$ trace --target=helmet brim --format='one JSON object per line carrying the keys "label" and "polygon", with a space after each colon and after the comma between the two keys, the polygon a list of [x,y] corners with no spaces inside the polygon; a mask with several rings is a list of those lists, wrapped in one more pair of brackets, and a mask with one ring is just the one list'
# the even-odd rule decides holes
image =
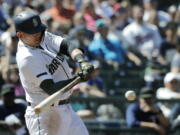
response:
{"label": "helmet brim", "polygon": [[27,32],[25,29],[23,32],[29,34],[35,34],[46,30],[47,26],[45,24],[41,24],[38,28],[30,30],[28,28]]}

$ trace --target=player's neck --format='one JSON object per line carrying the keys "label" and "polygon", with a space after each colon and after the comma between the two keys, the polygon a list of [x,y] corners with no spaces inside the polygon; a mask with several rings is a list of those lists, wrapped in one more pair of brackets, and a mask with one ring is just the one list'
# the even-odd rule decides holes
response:
{"label": "player's neck", "polygon": [[22,42],[28,47],[33,48],[35,48],[40,45],[38,44],[31,44],[25,40],[21,39]]}

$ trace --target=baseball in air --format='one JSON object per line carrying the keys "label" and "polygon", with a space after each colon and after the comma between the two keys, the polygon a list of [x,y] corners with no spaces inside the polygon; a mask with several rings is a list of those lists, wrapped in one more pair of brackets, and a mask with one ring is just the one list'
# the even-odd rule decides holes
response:
{"label": "baseball in air", "polygon": [[129,90],[125,93],[125,97],[128,101],[132,101],[136,99],[136,95],[135,91],[131,90]]}

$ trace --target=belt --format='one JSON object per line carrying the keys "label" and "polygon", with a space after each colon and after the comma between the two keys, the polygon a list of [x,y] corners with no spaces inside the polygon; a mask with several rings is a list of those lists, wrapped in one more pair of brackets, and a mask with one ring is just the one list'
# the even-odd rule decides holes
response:
{"label": "belt", "polygon": [[[68,98],[69,99],[61,100],[59,101],[58,105],[70,104],[68,103],[70,103],[70,99]],[[32,106],[32,103],[28,102],[27,101],[28,106]],[[54,104],[50,105],[53,106],[54,106]]]}

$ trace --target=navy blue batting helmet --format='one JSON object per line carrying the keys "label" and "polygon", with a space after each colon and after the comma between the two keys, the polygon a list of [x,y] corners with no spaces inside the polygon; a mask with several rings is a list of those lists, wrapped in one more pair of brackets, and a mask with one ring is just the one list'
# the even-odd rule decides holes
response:
{"label": "navy blue batting helmet", "polygon": [[27,11],[23,11],[19,13],[19,14],[15,16],[14,21],[16,31],[25,32],[23,33],[33,34],[44,31],[46,28],[46,26],[44,24],[43,25],[39,16],[36,12],[29,10]]}

